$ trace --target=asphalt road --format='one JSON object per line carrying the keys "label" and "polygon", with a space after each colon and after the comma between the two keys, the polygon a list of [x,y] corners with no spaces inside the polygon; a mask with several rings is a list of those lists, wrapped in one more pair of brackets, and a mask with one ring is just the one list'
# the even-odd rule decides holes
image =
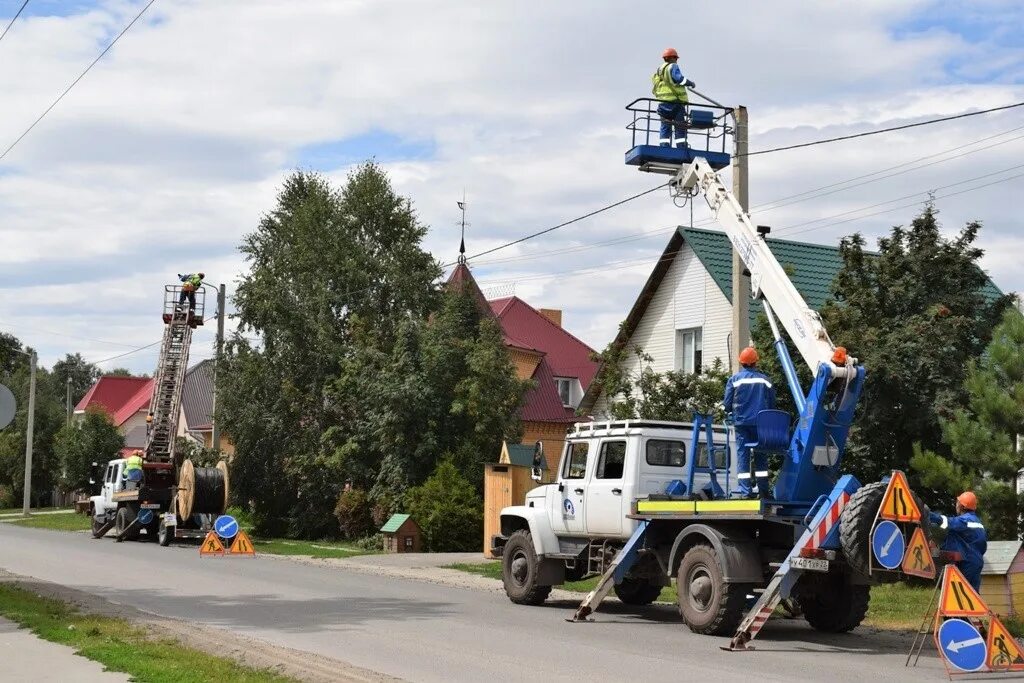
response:
{"label": "asphalt road", "polygon": [[379,576],[271,558],[200,558],[196,547],[161,548],[154,543],[115,543],[108,539],[97,541],[84,534],[69,534],[0,524],[0,568],[80,590],[162,616],[195,621],[288,647],[313,652],[371,670],[414,681],[639,680],[676,680],[694,675],[717,680],[936,680],[945,673],[936,657],[926,652],[916,670],[903,668],[909,638],[869,632],[834,636],[815,633],[801,621],[773,621],[761,632],[756,653],[728,653],[718,649],[726,640],[694,635],[683,626],[671,606],[629,611],[616,603],[598,612],[597,623],[567,624],[575,604],[563,602],[536,608],[515,606],[498,593]]}

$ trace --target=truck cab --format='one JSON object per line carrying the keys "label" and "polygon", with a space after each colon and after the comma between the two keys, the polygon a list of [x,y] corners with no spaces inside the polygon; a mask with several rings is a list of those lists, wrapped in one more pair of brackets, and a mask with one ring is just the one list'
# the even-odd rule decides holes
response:
{"label": "truck cab", "polygon": [[[690,459],[696,457],[693,490],[699,493],[709,482],[707,444],[702,438],[694,450],[693,425],[679,422],[636,420],[577,423],[567,435],[555,482],[529,491],[523,504],[501,510],[501,533],[491,539],[492,553],[503,556],[511,543],[519,557],[512,560],[520,570],[526,564],[536,564],[536,585],[549,587],[601,573],[636,529],[638,522],[631,517],[633,501],[684,488]],[[719,481],[728,487],[727,428],[715,425],[712,430]],[[657,579],[658,590],[669,581],[664,570]]]}

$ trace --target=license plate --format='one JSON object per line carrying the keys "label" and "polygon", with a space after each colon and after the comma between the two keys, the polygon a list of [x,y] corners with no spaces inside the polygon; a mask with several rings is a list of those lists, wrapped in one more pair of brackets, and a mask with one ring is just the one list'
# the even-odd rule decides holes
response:
{"label": "license plate", "polygon": [[824,559],[795,557],[790,560],[791,567],[797,569],[820,572],[829,572],[829,561]]}
{"label": "license plate", "polygon": [[161,506],[157,503],[144,503],[140,505],[141,510],[142,509],[159,510]]}

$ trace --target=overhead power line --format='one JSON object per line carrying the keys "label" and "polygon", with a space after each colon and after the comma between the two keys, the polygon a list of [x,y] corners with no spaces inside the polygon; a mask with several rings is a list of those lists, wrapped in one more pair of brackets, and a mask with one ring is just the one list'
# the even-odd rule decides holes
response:
{"label": "overhead power line", "polygon": [[10,21],[0,36],[0,41],[2,41],[15,22],[19,17],[27,5],[30,0],[25,0],[14,16]]}
{"label": "overhead power line", "polygon": [[142,9],[121,31],[88,66],[85,70],[66,87],[61,93],[35,120],[31,125],[0,154],[0,160],[3,160],[12,149],[33,130],[36,125],[42,121],[56,106],[85,76],[125,34],[142,16],[156,0],[150,0]]}
{"label": "overhead power line", "polygon": [[998,111],[1002,111],[1024,106],[1024,101],[977,111],[962,113],[899,126],[895,126],[859,133],[813,141],[749,152],[744,156],[751,156],[784,151],[847,140],[875,135],[929,125],[954,120],[986,114]]}

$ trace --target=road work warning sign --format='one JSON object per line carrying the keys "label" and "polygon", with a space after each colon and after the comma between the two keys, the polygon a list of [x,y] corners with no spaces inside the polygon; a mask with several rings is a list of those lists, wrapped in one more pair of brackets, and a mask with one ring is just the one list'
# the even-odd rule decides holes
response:
{"label": "road work warning sign", "polygon": [[220,539],[215,532],[210,531],[205,538],[200,548],[200,556],[211,555],[225,555],[225,549]]}
{"label": "road work warning sign", "polygon": [[905,476],[902,471],[894,470],[890,479],[879,513],[880,519],[901,522],[920,522],[921,512],[912,494]]}
{"label": "road work warning sign", "polygon": [[916,527],[904,556],[901,568],[904,573],[924,578],[933,579],[936,574],[936,568],[923,530],[920,526]]}
{"label": "road work warning sign", "polygon": [[1024,671],[1024,654],[1019,643],[1008,631],[998,618],[994,618],[990,621],[987,648],[987,655],[986,662],[989,668],[995,671]]}
{"label": "road work warning sign", "polygon": [[990,611],[985,602],[954,565],[947,565],[944,571],[942,587],[939,602],[939,612],[942,616],[951,617],[980,617],[989,615]]}
{"label": "road work warning sign", "polygon": [[229,554],[234,555],[244,555],[255,556],[254,546],[245,531],[239,530],[229,550]]}

